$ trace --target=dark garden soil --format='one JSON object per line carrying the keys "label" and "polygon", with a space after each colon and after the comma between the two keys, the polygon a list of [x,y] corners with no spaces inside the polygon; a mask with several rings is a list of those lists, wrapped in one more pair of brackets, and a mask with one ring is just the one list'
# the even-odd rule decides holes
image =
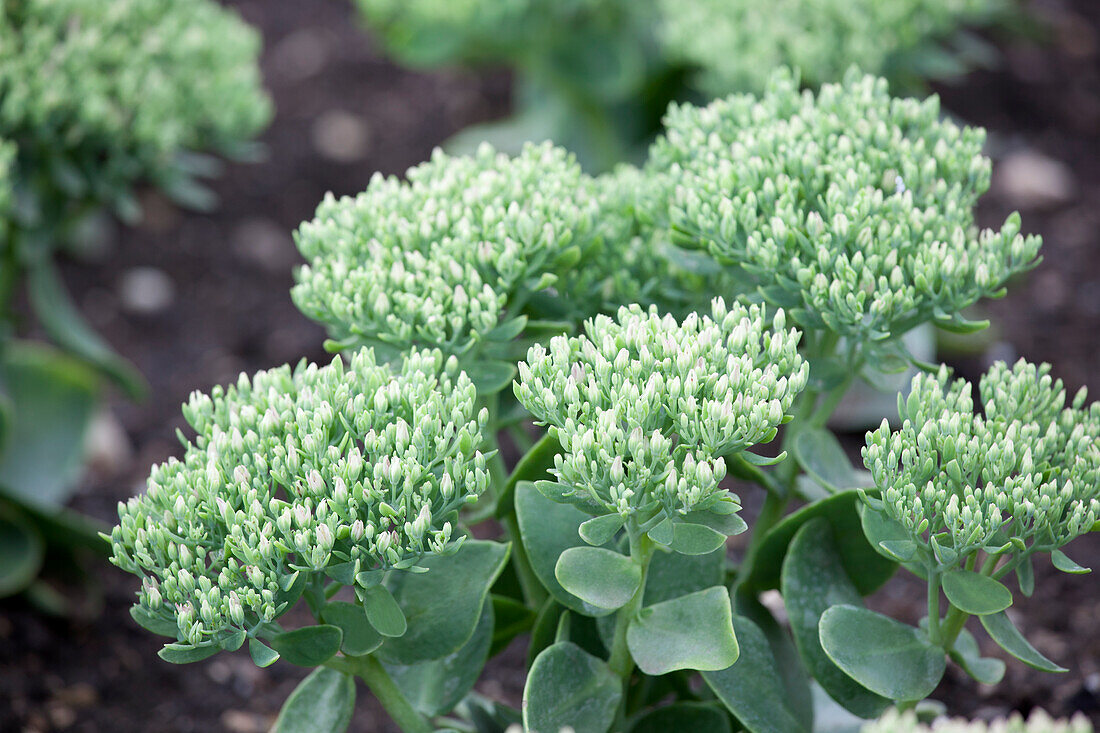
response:
{"label": "dark garden soil", "polygon": [[[323,359],[322,331],[299,314],[287,296],[296,254],[289,234],[329,191],[348,195],[364,188],[372,172],[397,173],[425,158],[436,144],[468,124],[501,116],[508,110],[508,79],[504,73],[413,73],[386,62],[357,25],[346,0],[313,0],[307,3],[242,0],[233,4],[265,34],[264,72],[278,112],[264,139],[269,157],[258,164],[231,164],[213,185],[221,204],[212,214],[181,213],[153,194],[145,198],[146,219],[134,228],[107,226],[103,251],[64,268],[70,287],[95,326],[150,379],[153,398],[137,406],[111,395],[108,416],[96,430],[93,464],[72,506],[110,523],[116,502],[140,491],[149,465],[177,452],[178,407],[191,390],[235,379],[236,375],[302,358]],[[1003,300],[982,306],[995,325],[988,334],[942,344],[942,356],[971,378],[998,357],[1051,361],[1072,390],[1089,382],[1100,392],[1100,4],[1092,0],[1048,0],[1036,4],[1052,22],[1047,45],[1019,40],[1002,43],[1003,66],[938,89],[948,110],[958,118],[990,128],[990,153],[998,160],[993,189],[982,201],[981,220],[992,225],[1019,208],[1026,230],[1044,235],[1045,262]],[[101,562],[90,570],[103,595],[98,612],[58,619],[36,612],[20,598],[0,602],[0,731],[264,731],[304,671],[283,665],[258,671],[244,653],[224,654],[190,667],[172,667],[155,656],[161,642],[135,625],[126,613],[135,589],[134,579]],[[951,670],[936,695],[955,713],[986,716],[1039,705],[1059,715],[1081,709],[1100,722],[1100,593],[1095,578],[1064,575],[1040,568],[1034,597],[1016,603],[1017,620],[1039,649],[1072,671],[1052,676],[1010,661],[1005,682],[993,689],[980,686]],[[517,704],[522,684],[521,654],[508,653],[492,663],[478,689]],[[921,617],[924,589],[898,578],[872,601],[908,622]],[[361,689],[352,731],[391,731],[372,699]],[[1078,563],[1100,567],[1100,536],[1093,535],[1068,548]]]}

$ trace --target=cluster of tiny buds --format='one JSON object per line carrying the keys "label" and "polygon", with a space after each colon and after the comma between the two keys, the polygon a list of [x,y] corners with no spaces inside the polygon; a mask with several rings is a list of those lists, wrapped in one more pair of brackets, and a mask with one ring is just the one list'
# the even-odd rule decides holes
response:
{"label": "cluster of tiny buds", "polygon": [[757,306],[727,305],[716,298],[709,317],[692,313],[682,321],[634,306],[621,308],[614,319],[600,315],[586,324],[585,336],[552,338],[548,348],[536,344],[520,367],[514,393],[540,422],[551,425],[563,448],[554,465],[559,482],[597,498],[607,511],[627,515],[661,508],[670,513],[683,513],[707,506],[724,493],[718,486],[727,471],[722,457],[771,440],[795,397],[807,383],[808,367],[797,352],[799,332],[786,329],[783,311],[774,313],[769,331],[765,310]]}
{"label": "cluster of tiny buds", "polygon": [[902,713],[892,708],[878,720],[867,724],[862,728],[862,733],[1093,733],[1093,727],[1086,717],[1079,713],[1070,719],[1055,719],[1041,709],[1034,709],[1026,719],[1017,712],[1007,718],[999,718],[989,722],[978,721],[973,722],[957,718],[939,718],[927,725],[920,723],[916,714],[912,711]]}
{"label": "cluster of tiny buds", "polygon": [[672,108],[666,121],[669,130],[653,147],[648,170],[667,181],[671,223],[689,242],[741,267],[752,276],[767,300],[786,307],[797,324],[804,329],[826,329],[862,343],[901,335],[922,322],[949,317],[982,297],[996,294],[1010,276],[1033,266],[1041,240],[1020,235],[1019,217],[1013,214],[999,231],[977,232],[973,222],[973,203],[989,186],[991,162],[980,154],[985,133],[941,119],[936,99],[921,102],[890,98],[885,81],[851,72],[842,84],[825,85],[817,96],[802,92],[792,74],[782,71],[774,76],[762,98],[734,96],[701,108],[686,104]]}
{"label": "cluster of tiny buds", "polygon": [[429,161],[408,171],[406,182],[376,174],[363,194],[338,200],[330,195],[320,204],[313,221],[302,224],[295,241],[308,263],[297,271],[293,300],[306,315],[327,325],[333,338],[341,342],[387,343],[397,347],[428,346],[461,355],[497,326],[513,298],[550,287],[557,279],[558,259],[567,249],[590,239],[597,204],[594,198],[578,195],[587,180],[575,160],[563,150],[548,144],[527,146],[513,159],[483,145],[473,157],[451,157],[437,150]]}
{"label": "cluster of tiny buds", "polygon": [[454,359],[429,351],[408,353],[399,368],[378,364],[370,350],[362,350],[346,366],[339,357],[326,367],[304,364],[243,376],[234,387],[193,394],[183,413],[197,434],[193,442],[185,442],[185,456],[153,467],[146,494],[119,506],[119,525],[112,531],[113,563],[144,578],[138,602],[149,611],[178,622],[181,639],[197,644],[229,629],[269,622],[286,610],[281,597],[302,573],[324,573],[351,581],[362,571],[408,569],[427,554],[450,552],[455,546],[453,518],[462,506],[477,499],[489,484],[486,457],[477,450],[488,415],[476,407],[476,392]]}
{"label": "cluster of tiny buds", "polygon": [[881,493],[881,508],[917,538],[930,537],[963,557],[979,549],[992,553],[1056,549],[1091,529],[1100,517],[1100,403],[1086,404],[1087,393],[1082,389],[1068,406],[1061,381],[1051,379],[1049,365],[1036,366],[1021,360],[1013,368],[998,362],[981,378],[982,413],[975,413],[971,385],[964,380],[950,380],[945,366],[937,375],[918,374],[907,399],[899,399],[900,430],[892,431],[887,422],[868,435],[863,460]]}

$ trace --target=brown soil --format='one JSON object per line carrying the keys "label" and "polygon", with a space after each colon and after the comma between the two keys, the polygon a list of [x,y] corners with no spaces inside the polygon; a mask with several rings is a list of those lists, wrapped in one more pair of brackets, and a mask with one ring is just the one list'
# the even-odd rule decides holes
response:
{"label": "brown soil", "polygon": [[[298,260],[289,234],[330,190],[338,195],[359,192],[375,170],[395,174],[427,157],[432,147],[466,125],[504,115],[509,107],[505,73],[415,73],[386,62],[357,24],[346,0],[316,0],[306,3],[242,0],[232,3],[265,34],[264,71],[278,114],[264,138],[269,157],[259,164],[232,164],[213,185],[221,201],[212,214],[181,213],[153,194],[145,198],[146,219],[134,228],[109,227],[105,253],[65,268],[68,283],[95,326],[148,376],[154,397],[136,406],[116,396],[108,400],[132,450],[106,454],[74,500],[73,507],[110,522],[116,502],[140,491],[147,467],[177,451],[178,407],[191,390],[234,379],[236,375],[302,358],[324,359],[321,329],[302,317],[290,302],[291,268]],[[991,336],[944,355],[973,377],[993,358],[1050,360],[1072,389],[1089,382],[1100,390],[1100,38],[1100,6],[1092,0],[1036,2],[1055,22],[1049,44],[1006,41],[1004,68],[972,74],[956,85],[939,87],[946,108],[960,119],[990,128],[992,155],[1019,163],[1017,178],[995,175],[994,189],[982,202],[981,220],[991,225],[1019,207],[1027,230],[1045,236],[1045,263],[986,310],[996,324]],[[244,653],[224,654],[195,665],[175,668],[155,656],[161,642],[135,625],[126,613],[136,587],[133,579],[102,563],[91,570],[104,592],[100,614],[67,619],[42,616],[17,599],[0,602],[0,730],[139,731],[260,731],[266,728],[304,671],[284,665],[258,671]],[[937,693],[952,712],[982,716],[1040,705],[1060,714],[1082,709],[1100,723],[1100,594],[1091,576],[1064,576],[1049,569],[1038,571],[1036,595],[1017,604],[1020,623],[1039,649],[1071,669],[1066,675],[1047,675],[1011,661],[1005,682],[988,690],[951,671]],[[136,310],[126,288],[149,267],[169,278],[171,304],[151,312]],[[517,703],[523,679],[516,655],[509,654],[491,666],[478,689]],[[922,589],[901,579],[888,586],[874,603],[911,622],[921,615]],[[352,731],[392,731],[362,688]],[[1079,563],[1100,567],[1100,536],[1093,535],[1068,548]],[[1019,180],[1049,184],[1030,191]],[[1036,154],[1048,167],[1035,173]]]}

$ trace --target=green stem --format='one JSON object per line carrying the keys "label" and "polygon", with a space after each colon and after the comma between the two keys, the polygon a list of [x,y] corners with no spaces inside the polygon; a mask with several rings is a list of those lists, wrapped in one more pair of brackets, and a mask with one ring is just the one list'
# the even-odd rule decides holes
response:
{"label": "green stem", "polygon": [[930,639],[933,643],[942,645],[941,640],[942,639],[940,625],[940,574],[938,570],[930,569],[928,575],[928,626]]}
{"label": "green stem", "polygon": [[631,532],[630,543],[631,558],[641,571],[641,579],[637,590],[632,598],[616,614],[612,648],[608,665],[623,680],[625,700],[626,685],[634,668],[634,663],[628,648],[626,638],[628,626],[640,610],[644,594],[649,565],[656,546],[644,533]]}
{"label": "green stem", "polygon": [[434,733],[434,727],[426,717],[416,710],[397,686],[379,661],[372,655],[358,657],[336,657],[326,662],[325,666],[357,676],[363,680],[396,725],[405,733]]}
{"label": "green stem", "polygon": [[954,647],[955,642],[965,625],[970,615],[953,606],[949,610],[944,619],[941,632],[942,645],[945,651],[951,651]]}

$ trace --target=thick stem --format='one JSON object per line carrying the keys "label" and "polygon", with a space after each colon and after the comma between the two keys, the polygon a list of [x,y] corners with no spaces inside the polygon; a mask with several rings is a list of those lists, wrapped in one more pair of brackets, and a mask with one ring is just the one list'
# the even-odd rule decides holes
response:
{"label": "thick stem", "polygon": [[360,657],[335,657],[324,665],[357,676],[364,681],[395,724],[405,733],[433,733],[435,728],[427,718],[416,710],[397,686],[379,661],[371,655]]}
{"label": "thick stem", "polygon": [[938,570],[930,569],[928,575],[928,627],[930,640],[936,644],[942,645],[942,639],[940,627],[940,574]]}
{"label": "thick stem", "polygon": [[743,582],[751,575],[759,549],[769,531],[783,516],[789,502],[788,498],[769,491],[766,495],[761,511],[753,525],[752,535],[744,558],[739,568],[735,588]]}
{"label": "thick stem", "polygon": [[649,565],[655,548],[654,543],[643,533],[632,534],[630,540],[631,559],[641,568],[641,579],[637,590],[629,602],[617,612],[611,654],[608,662],[611,669],[623,679],[625,696],[625,687],[634,668],[634,663],[627,646],[626,636],[629,624],[640,610],[644,594]]}
{"label": "thick stem", "polygon": [[945,651],[950,652],[954,647],[955,642],[965,625],[970,615],[952,606],[946,615],[941,628],[941,644]]}

